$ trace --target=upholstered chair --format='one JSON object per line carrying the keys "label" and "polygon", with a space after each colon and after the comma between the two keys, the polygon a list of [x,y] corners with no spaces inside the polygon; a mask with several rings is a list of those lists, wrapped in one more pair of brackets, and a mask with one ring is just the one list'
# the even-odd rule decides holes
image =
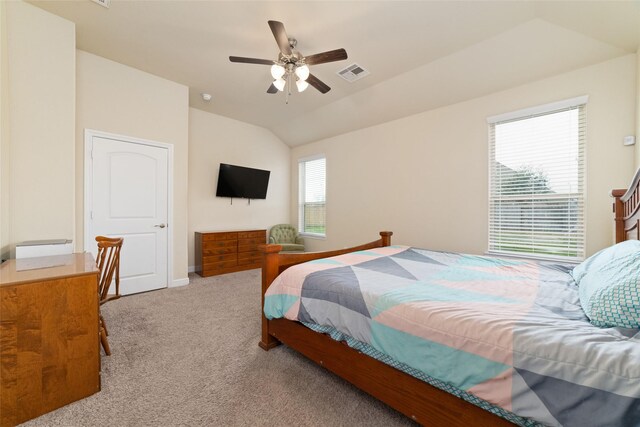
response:
{"label": "upholstered chair", "polygon": [[304,251],[304,240],[299,235],[296,228],[288,224],[279,224],[272,227],[269,234],[269,244],[277,244],[282,246],[282,251]]}

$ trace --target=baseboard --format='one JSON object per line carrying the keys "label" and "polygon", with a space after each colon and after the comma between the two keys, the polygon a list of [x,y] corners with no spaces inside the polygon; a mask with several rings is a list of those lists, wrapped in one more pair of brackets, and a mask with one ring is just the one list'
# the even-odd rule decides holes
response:
{"label": "baseboard", "polygon": [[188,273],[195,273],[195,266],[189,266],[188,269]]}
{"label": "baseboard", "polygon": [[171,287],[175,287],[184,286],[189,284],[189,279],[187,276],[186,278],[176,279],[173,280],[170,286]]}

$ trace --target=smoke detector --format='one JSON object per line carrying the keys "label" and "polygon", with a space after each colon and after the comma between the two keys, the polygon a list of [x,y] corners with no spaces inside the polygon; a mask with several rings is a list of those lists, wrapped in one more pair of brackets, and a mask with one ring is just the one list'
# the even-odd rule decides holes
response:
{"label": "smoke detector", "polygon": [[109,8],[111,3],[111,0],[91,0],[94,2],[106,8]]}
{"label": "smoke detector", "polygon": [[206,102],[210,102],[212,98],[212,95],[207,93],[202,93],[201,95],[203,100]]}
{"label": "smoke detector", "polygon": [[344,79],[349,82],[353,82],[363,78],[370,74],[370,72],[366,70],[358,64],[354,63],[345,68],[338,71],[337,74]]}

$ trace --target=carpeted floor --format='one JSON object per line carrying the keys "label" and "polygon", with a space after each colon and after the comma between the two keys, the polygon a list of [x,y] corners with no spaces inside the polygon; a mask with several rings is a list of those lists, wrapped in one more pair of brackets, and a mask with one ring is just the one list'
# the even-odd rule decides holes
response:
{"label": "carpeted floor", "polygon": [[102,392],[28,422],[25,426],[210,426],[397,426],[412,425],[410,420],[284,346],[265,352],[258,347],[260,324],[260,269],[208,278],[190,275],[191,285],[125,297],[104,305],[102,311],[109,328],[112,356],[102,356]]}

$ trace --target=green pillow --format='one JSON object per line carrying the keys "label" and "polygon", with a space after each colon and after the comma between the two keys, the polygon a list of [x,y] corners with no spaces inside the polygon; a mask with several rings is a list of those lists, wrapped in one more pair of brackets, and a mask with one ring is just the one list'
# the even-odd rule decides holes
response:
{"label": "green pillow", "polygon": [[588,270],[581,278],[578,284],[580,301],[583,309],[593,325],[600,327],[640,328],[640,252],[634,252],[613,258],[606,262]]}

